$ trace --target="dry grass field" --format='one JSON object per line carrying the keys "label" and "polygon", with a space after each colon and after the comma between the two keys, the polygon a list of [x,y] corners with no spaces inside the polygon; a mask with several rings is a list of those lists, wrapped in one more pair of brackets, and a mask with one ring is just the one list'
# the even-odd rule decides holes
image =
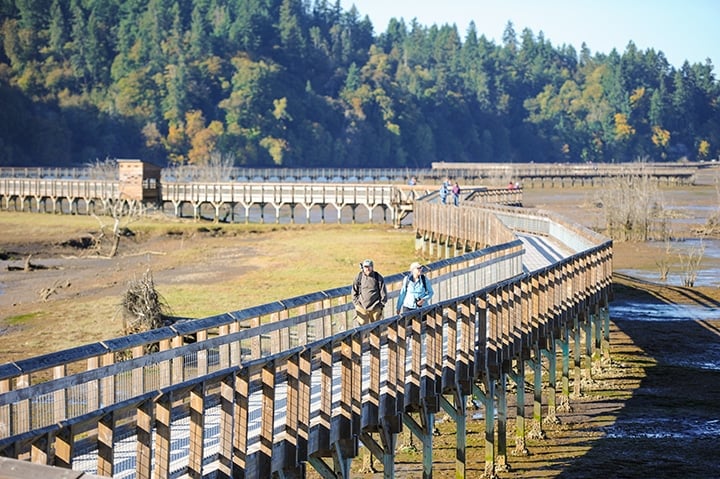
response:
{"label": "dry grass field", "polygon": [[[368,257],[373,258],[380,273],[390,274],[406,270],[411,262],[417,260],[414,250],[414,235],[409,229],[397,230],[388,225],[225,225],[148,219],[131,225],[134,236],[121,238],[119,254],[112,258],[105,257],[85,247],[88,238],[97,232],[98,224],[93,218],[0,212],[0,227],[3,232],[0,242],[0,333],[3,337],[0,363],[119,336],[123,330],[119,307],[130,282],[149,272],[171,315],[180,318],[200,318],[349,284],[357,273],[359,262]],[[23,271],[28,256],[35,269]]]}

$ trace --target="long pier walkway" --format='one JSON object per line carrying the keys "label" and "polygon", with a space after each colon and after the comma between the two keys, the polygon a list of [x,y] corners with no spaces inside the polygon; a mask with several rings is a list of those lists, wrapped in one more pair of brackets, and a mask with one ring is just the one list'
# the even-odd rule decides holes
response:
{"label": "long pier walkway", "polygon": [[[225,182],[203,183],[168,183],[132,196],[126,193],[128,188],[120,181],[82,180],[55,180],[24,178],[0,178],[0,208],[6,210],[45,213],[88,214],[141,214],[150,207],[180,217],[201,218],[232,223],[297,223],[318,223],[335,222],[339,223],[374,222],[399,225],[412,212],[415,199],[437,193],[438,185],[422,185],[323,183],[241,183]],[[465,197],[473,196],[474,200],[497,204],[520,205],[522,192],[505,188],[472,187],[462,190]]]}
{"label": "long pier walkway", "polygon": [[467,197],[459,207],[415,200],[412,217],[417,249],[431,259],[430,276],[436,291],[436,302],[415,312],[398,316],[394,313],[403,274],[386,276],[390,299],[382,321],[356,326],[349,285],[341,287],[42,356],[0,365],[0,456],[102,476],[142,478],[190,477],[251,478],[303,478],[311,468],[324,478],[350,478],[350,468],[363,445],[380,461],[384,477],[395,478],[395,452],[399,432],[408,430],[421,444],[423,478],[432,478],[434,416],[444,410],[456,424],[456,477],[467,477],[466,407],[471,398],[481,404],[485,421],[485,478],[498,477],[509,463],[507,397],[511,383],[517,385],[518,403],[524,406],[525,382],[533,385],[533,414],[526,418],[525,407],[518,407],[515,419],[515,452],[523,453],[526,434],[542,431],[544,420],[557,416],[581,390],[583,378],[608,355],[612,254],[612,241],[548,213],[516,207],[493,205]]}

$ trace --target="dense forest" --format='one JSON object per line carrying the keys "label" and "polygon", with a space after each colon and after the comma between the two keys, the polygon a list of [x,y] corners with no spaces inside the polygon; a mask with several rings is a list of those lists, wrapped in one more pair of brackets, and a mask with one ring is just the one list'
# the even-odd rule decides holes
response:
{"label": "dense forest", "polygon": [[616,162],[647,158],[653,161],[710,160],[720,155],[720,87],[711,62],[672,67],[660,50],[640,51],[631,41],[623,52],[591,53],[589,47],[555,46],[543,34],[506,24],[501,45],[489,40],[470,21],[463,34],[456,25],[424,25],[393,18],[381,33],[354,7],[347,11],[327,0],[10,0],[0,2],[0,166],[76,166],[108,158],[141,158],[161,165],[230,162],[237,166],[332,167],[428,167],[432,161],[475,162]]}

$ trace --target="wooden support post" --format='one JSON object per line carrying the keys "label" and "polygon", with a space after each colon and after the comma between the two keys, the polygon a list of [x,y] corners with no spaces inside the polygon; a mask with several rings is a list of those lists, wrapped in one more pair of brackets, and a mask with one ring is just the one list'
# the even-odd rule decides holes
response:
{"label": "wooden support post", "polygon": [[[368,390],[363,392],[361,428],[364,432],[377,432],[379,428],[379,417],[380,375],[380,333],[377,327],[370,331],[368,338],[369,340],[369,371]],[[379,456],[377,460],[382,460]]]}
{"label": "wooden support post", "polygon": [[52,453],[50,449],[51,441],[48,435],[44,434],[31,442],[30,447],[30,459],[32,463],[44,465],[50,464],[52,461]]}
{"label": "wooden support post", "polygon": [[466,406],[467,396],[459,393],[454,395],[456,416],[455,414],[456,432],[456,470],[455,478],[466,478],[467,456],[467,428],[466,419],[467,421]]}
{"label": "wooden support post", "polygon": [[422,432],[423,430],[422,439],[423,471],[423,479],[432,479],[432,465],[433,461],[432,457],[433,443],[433,436],[435,428],[435,414],[425,409],[421,410]]}
{"label": "wooden support post", "polygon": [[495,461],[495,465],[496,471],[505,472],[509,470],[507,459],[507,423],[508,419],[507,402],[507,377],[506,368],[509,369],[508,361],[504,361],[499,376],[496,390],[497,404],[497,455]]}
{"label": "wooden support post", "polygon": [[332,343],[325,343],[321,348],[319,352],[320,366],[319,365],[320,377],[320,401],[315,407],[309,420],[313,424],[309,432],[308,451],[309,456],[318,458],[331,456],[332,453],[329,435],[330,431],[332,407],[332,362],[333,350]]}
{"label": "wooden support post", "polygon": [[[350,450],[343,442],[339,441],[332,442],[333,448],[333,454],[332,452],[334,470],[334,474],[333,478],[336,477],[340,479],[350,479],[350,470],[352,459],[356,454],[357,446],[354,451]],[[283,479],[289,479],[294,476],[289,476],[285,475]],[[296,476],[300,478],[305,476]]]}
{"label": "wooden support post", "polygon": [[[184,356],[180,356],[172,358],[172,375],[171,384],[178,384],[184,380],[184,360],[185,360]],[[176,336],[171,339],[172,348],[177,348],[183,346],[183,340],[182,336]]]}
{"label": "wooden support post", "polygon": [[189,413],[190,417],[189,432],[188,476],[192,479],[201,479],[203,475],[204,426],[205,388],[202,383],[195,386],[189,393]]}
{"label": "wooden support post", "polygon": [[352,417],[353,367],[353,340],[351,336],[346,336],[340,344],[340,369],[341,391],[340,404],[334,408],[331,421],[330,440],[333,450],[334,469],[338,473],[338,477],[349,477],[351,460],[358,454],[357,435],[353,435],[352,424]]}
{"label": "wooden support post", "polygon": [[595,351],[600,351],[602,344],[602,320],[599,305],[595,304],[592,309],[593,309],[592,317],[593,339],[593,345]]}
{"label": "wooden support post", "polygon": [[220,384],[220,427],[219,440],[218,463],[217,475],[219,479],[230,479],[232,476],[232,447],[233,431],[234,384],[235,376],[231,374],[223,378]]}
{"label": "wooden support post", "polygon": [[547,403],[547,415],[544,422],[555,424],[559,423],[556,415],[557,411],[556,387],[557,385],[557,355],[554,337],[554,333],[550,331],[550,336],[548,339],[546,349],[541,349],[541,353],[548,359],[548,380]]}
{"label": "wooden support post", "polygon": [[510,371],[507,375],[516,383],[516,415],[515,426],[516,430],[515,443],[515,447],[511,453],[515,456],[525,456],[529,454],[526,444],[525,407],[525,362],[522,356],[516,362],[517,373]]}
{"label": "wooden support post", "polygon": [[245,471],[247,464],[248,431],[249,421],[249,393],[250,377],[248,368],[242,368],[236,376],[234,388],[234,409],[233,413],[234,417],[233,429],[232,472],[241,474]]}
{"label": "wooden support post", "polygon": [[97,474],[103,476],[113,477],[114,473],[113,469],[114,457],[114,448],[115,416],[112,412],[99,419],[97,427],[97,447],[98,451]]}
{"label": "wooden support post", "polygon": [[456,424],[456,459],[455,478],[466,478],[466,456],[467,440],[466,417],[466,403],[467,397],[460,394],[452,394],[453,402],[451,403],[446,396],[441,396],[440,403],[442,408],[451,418]]}
{"label": "wooden support post", "polygon": [[[208,366],[208,352],[204,349],[200,349],[197,353],[197,375],[202,376],[207,375],[209,371]],[[200,342],[204,341],[208,339],[208,334],[207,330],[201,330],[196,333],[196,341]]]}
{"label": "wooden support post", "polygon": [[536,341],[534,344],[533,359],[532,358],[533,372],[533,422],[531,428],[531,436],[536,439],[544,439],[545,435],[543,430],[542,407],[542,358],[540,351],[539,343]]}
{"label": "wooden support post", "polygon": [[392,426],[383,427],[380,432],[380,436],[382,440],[383,452],[382,460],[383,466],[383,479],[391,479],[395,477],[395,453],[397,434],[392,431]]}
{"label": "wooden support post", "polygon": [[152,475],[152,438],[153,408],[154,404],[150,399],[139,404],[136,409],[136,436],[137,440],[136,451],[136,475],[138,479],[150,479]]}
{"label": "wooden support post", "polygon": [[583,310],[582,314],[584,321],[582,327],[585,339],[585,346],[584,350],[586,359],[585,364],[585,372],[587,380],[592,380],[592,368],[593,344],[592,321],[592,317],[589,310]]}
{"label": "wooden support post", "polygon": [[[67,397],[66,388],[56,390],[53,394],[53,418],[56,423],[63,421],[67,418]],[[66,376],[67,370],[66,372],[67,365],[63,364],[64,365],[57,366],[53,368],[53,379],[60,379]]]}
{"label": "wooden support post", "polygon": [[569,400],[570,396],[569,379],[569,325],[566,324],[561,327],[561,338],[557,340],[560,344],[562,359],[562,370],[561,403],[558,407],[558,410],[564,412],[569,412],[571,411]]}
{"label": "wooden support post", "polygon": [[301,408],[309,408],[309,404],[301,404],[300,389],[300,353],[296,353],[289,358],[286,365],[287,377],[287,391],[286,410],[283,423],[284,437],[281,442],[275,444],[273,456],[273,471],[281,472],[284,478],[298,478],[303,476],[303,469],[298,458],[298,419]]}
{"label": "wooden support post", "polygon": [[573,314],[573,329],[574,341],[573,345],[574,365],[574,369],[573,394],[577,397],[581,397],[582,365],[582,356],[581,333],[578,314]]}
{"label": "wooden support post", "polygon": [[475,383],[473,386],[473,390],[476,396],[482,401],[484,409],[485,427],[485,464],[484,471],[481,477],[489,479],[497,477],[495,473],[495,462],[494,419],[495,413],[494,409],[495,387],[493,380],[487,376],[484,382],[487,392],[483,392]]}
{"label": "wooden support post", "polygon": [[610,362],[610,316],[608,307],[603,307],[600,311],[603,323],[603,337],[602,344],[601,348],[603,352],[603,357],[606,362]]}
{"label": "wooden support post", "polygon": [[432,452],[433,436],[435,428],[434,421],[434,413],[427,411],[427,409],[422,409],[419,411],[420,421],[420,425],[409,412],[403,413],[403,423],[410,431],[411,435],[415,436],[421,441],[422,447],[423,461],[422,463],[423,471],[422,475],[423,479],[430,479],[432,476]]}
{"label": "wooden support post", "polygon": [[154,477],[162,478],[169,477],[170,471],[171,433],[172,411],[172,394],[162,396],[156,401],[155,408],[155,427],[156,431],[154,451],[155,458]]}
{"label": "wooden support post", "polygon": [[56,467],[68,469],[72,469],[72,460],[74,452],[75,443],[73,429],[72,427],[66,427],[57,432],[54,439],[54,446],[55,452],[52,464]]}
{"label": "wooden support post", "polygon": [[[14,421],[10,423],[11,427],[8,432],[13,431],[13,432],[30,430],[33,423],[33,410],[30,404],[30,399],[18,401],[11,409],[11,419]],[[15,389],[20,389],[31,385],[30,381],[31,381],[29,374],[21,374],[16,377]],[[20,456],[18,459],[22,459]]]}

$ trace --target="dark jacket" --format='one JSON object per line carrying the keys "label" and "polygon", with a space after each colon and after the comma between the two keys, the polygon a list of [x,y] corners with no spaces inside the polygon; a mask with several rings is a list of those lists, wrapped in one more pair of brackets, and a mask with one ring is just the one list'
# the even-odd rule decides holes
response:
{"label": "dark jacket", "polygon": [[387,302],[387,292],[383,276],[376,271],[372,271],[368,276],[361,272],[359,273],[352,285],[352,294],[353,302],[356,306],[360,306],[369,311],[378,308],[382,310]]}

